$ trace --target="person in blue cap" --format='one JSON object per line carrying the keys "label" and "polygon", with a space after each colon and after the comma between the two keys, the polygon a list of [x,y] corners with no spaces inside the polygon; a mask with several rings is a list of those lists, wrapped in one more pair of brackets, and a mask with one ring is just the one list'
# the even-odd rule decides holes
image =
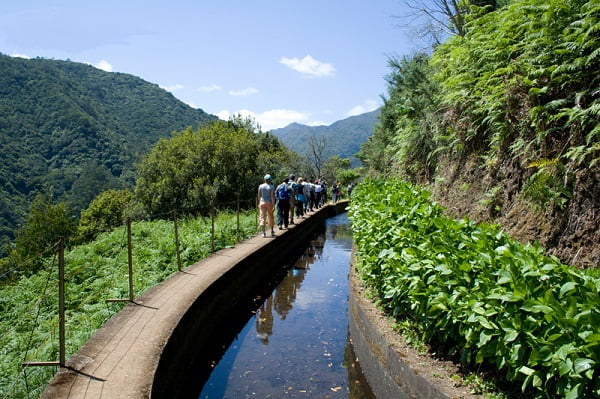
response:
{"label": "person in blue cap", "polygon": [[272,177],[268,174],[264,176],[264,182],[258,187],[257,198],[257,203],[259,204],[260,214],[260,227],[262,227],[262,236],[266,238],[266,223],[268,217],[268,223],[271,229],[271,236],[275,237],[274,224],[274,216],[275,194],[275,188],[272,182]]}

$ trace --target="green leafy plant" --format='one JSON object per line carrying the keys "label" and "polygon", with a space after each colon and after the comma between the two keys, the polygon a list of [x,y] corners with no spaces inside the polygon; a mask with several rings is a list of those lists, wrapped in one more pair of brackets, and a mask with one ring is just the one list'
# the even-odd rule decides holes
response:
{"label": "green leafy plant", "polygon": [[451,353],[459,353],[465,364],[484,364],[502,371],[508,380],[520,382],[524,391],[530,391],[537,397],[593,398],[600,394],[600,385],[597,373],[600,350],[600,308],[600,278],[596,269],[578,270],[562,264],[555,258],[546,256],[540,247],[534,244],[522,245],[492,226],[475,223],[466,219],[453,220],[444,216],[443,208],[430,201],[430,194],[416,186],[396,180],[367,180],[356,188],[349,210],[357,251],[357,269],[360,275],[378,294],[382,304],[396,317],[413,319],[421,325],[424,340]]}
{"label": "green leafy plant", "polygon": [[549,205],[555,206],[559,208],[563,208],[572,195],[569,186],[569,177],[565,167],[557,158],[552,160],[543,160],[531,163],[529,168],[537,168],[537,171],[527,180],[522,189],[521,195],[539,209],[544,209]]}

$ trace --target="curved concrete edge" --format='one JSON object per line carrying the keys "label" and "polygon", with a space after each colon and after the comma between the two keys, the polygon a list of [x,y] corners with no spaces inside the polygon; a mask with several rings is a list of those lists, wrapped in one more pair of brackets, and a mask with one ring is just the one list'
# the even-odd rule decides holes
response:
{"label": "curved concrete edge", "polygon": [[[225,318],[241,297],[254,285],[260,283],[266,273],[271,272],[276,261],[284,258],[294,247],[291,242],[308,238],[324,219],[345,209],[347,202],[343,201],[339,204],[324,206],[305,219],[296,220],[297,224],[287,230],[280,231],[275,239],[255,236],[231,248],[222,250],[174,275],[149,290],[116,314],[79,349],[55,375],[41,395],[41,399],[74,398],[132,398],[173,397],[171,391],[180,382],[177,375],[169,371],[171,362],[190,360],[182,349],[191,344],[200,347],[219,318]],[[154,385],[160,378],[165,383]],[[196,331],[193,336],[187,331]]]}
{"label": "curved concrete edge", "polygon": [[353,263],[350,268],[349,323],[349,332],[353,347],[364,375],[377,398],[388,398],[407,399],[411,398],[448,399],[453,396],[445,392],[443,388],[421,374],[422,369],[408,360],[409,355],[392,342],[398,335],[391,330],[389,323],[372,302],[365,298],[362,282],[356,274]]}

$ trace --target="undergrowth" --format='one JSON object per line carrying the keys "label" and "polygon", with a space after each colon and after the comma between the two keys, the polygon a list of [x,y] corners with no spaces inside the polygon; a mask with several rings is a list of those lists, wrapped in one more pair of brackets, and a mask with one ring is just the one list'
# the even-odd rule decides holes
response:
{"label": "undergrowth", "polygon": [[[57,258],[44,259],[44,268],[35,275],[20,278],[0,286],[0,398],[34,398],[40,395],[57,368],[52,366],[48,367],[22,368],[21,363],[25,361],[57,361],[59,357],[58,350],[58,307]],[[106,299],[129,298],[127,239],[126,231],[123,227],[100,235],[95,242],[75,247],[65,253],[66,350],[67,358],[92,336],[96,330],[123,307],[123,303],[107,303]],[[174,238],[173,222],[161,220],[132,223],[132,233],[134,292],[136,297],[178,271]],[[212,253],[211,222],[210,218],[192,218],[179,221],[178,226],[182,266],[187,267]],[[215,218],[214,250],[235,245],[239,240],[251,236],[256,230],[255,212],[241,214],[239,238],[235,213],[223,212]]]}

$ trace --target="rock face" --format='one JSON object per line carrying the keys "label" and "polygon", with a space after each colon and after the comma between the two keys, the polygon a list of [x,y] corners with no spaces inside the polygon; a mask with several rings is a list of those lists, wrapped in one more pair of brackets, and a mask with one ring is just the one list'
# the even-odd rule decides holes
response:
{"label": "rock face", "polygon": [[598,267],[600,263],[600,168],[581,168],[570,172],[571,179],[568,183],[571,193],[570,197],[564,197],[564,205],[560,205],[557,201],[549,201],[536,205],[523,197],[523,186],[534,171],[513,161],[498,162],[498,167],[492,170],[482,167],[480,159],[471,158],[458,162],[449,162],[440,168],[434,184],[430,187],[437,201],[446,208],[449,214],[454,217],[467,216],[474,220],[499,224],[508,233],[521,242],[537,242],[545,249],[547,254],[555,256],[564,263],[579,267]]}

